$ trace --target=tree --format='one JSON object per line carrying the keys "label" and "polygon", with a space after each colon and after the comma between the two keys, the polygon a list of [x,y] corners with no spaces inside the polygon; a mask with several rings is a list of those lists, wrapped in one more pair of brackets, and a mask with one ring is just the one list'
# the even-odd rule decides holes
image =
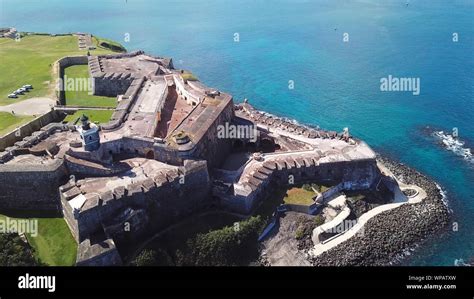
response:
{"label": "tree", "polygon": [[42,264],[34,257],[34,250],[26,243],[22,241],[20,237],[16,234],[10,233],[8,234],[0,233],[0,266],[37,266]]}
{"label": "tree", "polygon": [[156,257],[156,253],[154,250],[148,249],[144,249],[146,250],[141,251],[132,262],[132,265],[139,266],[155,266],[157,261]]}
{"label": "tree", "polygon": [[259,215],[240,222],[232,227],[225,227],[218,230],[214,230],[204,234],[199,234],[195,237],[187,241],[187,250],[182,259],[184,265],[207,266],[218,266],[241,265],[248,263],[258,257],[258,237],[263,228],[264,222]]}

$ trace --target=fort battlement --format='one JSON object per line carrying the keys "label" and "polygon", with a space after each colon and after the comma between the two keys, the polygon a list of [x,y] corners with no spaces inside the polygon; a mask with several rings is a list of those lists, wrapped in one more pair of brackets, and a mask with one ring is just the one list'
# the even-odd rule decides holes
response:
{"label": "fort battlement", "polygon": [[315,138],[332,139],[340,139],[348,142],[355,143],[356,141],[353,137],[333,131],[327,131],[319,128],[313,128],[293,122],[285,118],[278,117],[265,112],[259,111],[249,104],[247,103],[242,103],[237,106],[237,115],[250,120],[262,126],[281,130],[298,135],[313,139]]}
{"label": "fort battlement", "polygon": [[[16,139],[14,144],[8,144],[0,155],[0,208],[54,210],[62,212],[65,219],[79,245],[77,261],[78,265],[108,265],[123,263],[117,250],[141,242],[152,234],[176,222],[213,204],[242,213],[250,213],[276,185],[288,185],[309,181],[343,183],[347,188],[358,189],[370,187],[378,175],[374,153],[365,143],[350,136],[347,129],[341,133],[300,125],[294,122],[259,111],[246,102],[235,106],[231,95],[206,86],[200,82],[183,79],[183,72],[174,69],[171,59],[150,56],[141,51],[113,55],[64,57],[55,64],[59,80],[64,77],[64,68],[77,64],[88,64],[90,76],[94,81],[94,95],[117,96],[118,104],[108,122],[97,127],[89,123],[87,118],[81,118],[81,124],[63,124],[47,122]],[[219,136],[219,131],[234,125],[251,127],[259,132],[254,141],[248,136]],[[239,145],[254,154],[234,170],[220,169],[237,152]],[[58,91],[59,102],[64,104],[64,92]],[[266,145],[272,148],[269,152],[261,153]],[[58,111],[52,111],[59,120]]]}
{"label": "fort battlement", "polygon": [[132,221],[131,217],[126,217],[120,214],[120,211],[130,208],[129,214],[133,210],[147,216],[142,219],[132,220],[141,225],[132,226],[133,234],[137,239],[146,233],[145,227],[150,230],[166,227],[179,217],[189,214],[208,203],[207,194],[210,182],[206,162],[187,161],[183,167],[172,167],[161,163],[143,159],[127,161],[132,165],[139,165],[117,176],[90,178],[69,182],[59,188],[65,218],[72,231],[75,238],[80,242],[99,231],[103,230],[107,237],[117,240],[121,239],[125,231],[116,228],[122,228],[124,222]]}
{"label": "fort battlement", "polygon": [[276,155],[259,156],[258,160],[252,159],[244,168],[239,171],[238,180],[232,183],[232,187],[222,194],[222,188],[215,188],[215,194],[219,194],[229,208],[240,213],[250,213],[271,191],[271,184],[279,186],[287,186],[296,185],[308,182],[316,182],[335,185],[342,183],[350,190],[358,190],[370,188],[379,176],[379,172],[376,165],[375,156],[369,155],[358,158],[349,158],[332,153],[323,153],[315,151],[307,151]]}
{"label": "fort battlement", "polygon": [[136,100],[139,91],[143,85],[144,81],[144,78],[139,78],[133,80],[126,92],[120,99],[120,101],[115,110],[109,122],[101,126],[105,130],[113,130],[118,128],[121,126],[128,116],[132,107]]}

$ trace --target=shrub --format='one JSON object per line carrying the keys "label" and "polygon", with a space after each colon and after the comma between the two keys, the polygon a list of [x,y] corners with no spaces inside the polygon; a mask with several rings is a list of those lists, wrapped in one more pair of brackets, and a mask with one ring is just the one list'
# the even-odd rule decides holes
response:
{"label": "shrub", "polygon": [[316,225],[316,226],[320,226],[320,225],[324,224],[325,220],[323,216],[321,215],[316,215],[314,219],[314,221]]}
{"label": "shrub", "polygon": [[298,227],[297,231],[296,229],[295,237],[297,240],[302,239],[304,237],[305,231],[303,227],[301,226],[299,227]]}
{"label": "shrub", "polygon": [[131,265],[136,266],[170,266],[174,265],[173,261],[166,251],[160,248],[155,250],[149,249],[144,249],[131,263]]}
{"label": "shrub", "polygon": [[217,266],[240,265],[246,264],[258,256],[258,237],[263,228],[264,222],[260,216],[256,216],[240,222],[238,228],[228,226],[218,230],[214,230],[204,234],[199,234],[195,237],[188,240],[186,253],[180,253],[179,264],[185,265],[206,266]]}
{"label": "shrub", "polygon": [[42,264],[36,260],[33,253],[33,249],[27,244],[22,241],[20,237],[16,234],[8,234],[0,233],[0,266],[37,266]]}
{"label": "shrub", "polygon": [[152,266],[156,265],[157,257],[156,259],[156,254],[155,250],[145,249],[137,255],[133,261],[132,260],[132,265],[139,266]]}

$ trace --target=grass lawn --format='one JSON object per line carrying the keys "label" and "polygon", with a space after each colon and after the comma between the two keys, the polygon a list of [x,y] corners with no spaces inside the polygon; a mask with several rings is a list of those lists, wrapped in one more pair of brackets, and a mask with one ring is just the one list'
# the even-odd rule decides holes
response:
{"label": "grass lawn", "polygon": [[[63,218],[28,218],[32,220],[38,220],[38,235],[34,237],[27,233],[27,237],[28,241],[35,250],[35,254],[40,261],[51,266],[70,266],[75,264],[77,249],[77,244],[70,232],[68,226]],[[0,214],[0,220],[4,220],[6,216]]]}
{"label": "grass lawn", "polygon": [[7,112],[0,112],[0,136],[2,136],[14,130],[15,128],[20,126],[35,118],[32,116],[17,116]]}
{"label": "grass lawn", "polygon": [[[68,91],[66,82],[66,90],[65,95],[66,105],[76,106],[103,107],[117,107],[117,102],[116,97],[110,97],[96,96],[89,94],[90,92],[85,87],[80,91]],[[67,77],[67,80],[72,79],[83,79],[80,81],[84,81],[84,79],[89,79],[89,74],[88,65],[76,65],[65,68],[65,77]]]}
{"label": "grass lawn", "polygon": [[[0,39],[0,53],[2,69],[0,73],[0,105],[5,105],[21,101],[30,98],[47,96],[52,97],[54,90],[55,79],[52,78],[58,75],[53,73],[52,65],[55,61],[63,57],[70,55],[86,55],[88,50],[78,50],[78,44],[77,37],[73,36],[61,36],[29,35],[24,37],[18,42],[12,39],[6,38]],[[16,99],[11,99],[7,98],[8,94],[25,84],[29,84],[33,85],[34,89]],[[89,51],[93,55],[112,53],[112,51],[101,48]]]}
{"label": "grass lawn", "polygon": [[286,195],[283,199],[285,203],[290,204],[310,205],[314,203],[315,202],[311,199],[315,196],[315,193],[311,191],[308,191],[302,188],[300,188],[294,187],[287,191]]}
{"label": "grass lawn", "polygon": [[110,50],[118,52],[126,52],[126,49],[120,44],[112,40],[103,38],[98,38],[94,36],[93,38],[93,42],[100,48],[104,49],[105,50]]}
{"label": "grass lawn", "polygon": [[110,119],[114,111],[112,110],[78,110],[77,112],[71,115],[66,116],[66,118],[62,121],[72,122],[76,121],[76,119],[80,117],[84,114],[88,116],[90,121],[99,124],[107,123]]}
{"label": "grass lawn", "polygon": [[181,75],[184,81],[198,81],[198,78],[192,73],[188,71],[183,71],[183,73],[181,73]]}

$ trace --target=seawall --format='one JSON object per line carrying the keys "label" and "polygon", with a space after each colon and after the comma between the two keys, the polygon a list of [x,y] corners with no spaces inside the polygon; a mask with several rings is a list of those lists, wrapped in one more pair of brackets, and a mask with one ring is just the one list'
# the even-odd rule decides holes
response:
{"label": "seawall", "polygon": [[414,204],[406,204],[394,209],[383,212],[368,220],[364,227],[363,234],[353,237],[331,249],[311,259],[312,264],[318,266],[383,266],[397,264],[403,256],[405,251],[414,247],[428,238],[440,233],[442,228],[446,226],[450,218],[448,209],[443,200],[442,195],[435,182],[417,171],[399,163],[391,161],[385,158],[378,157],[388,169],[404,183],[417,185],[426,191],[427,197],[421,202]]}

